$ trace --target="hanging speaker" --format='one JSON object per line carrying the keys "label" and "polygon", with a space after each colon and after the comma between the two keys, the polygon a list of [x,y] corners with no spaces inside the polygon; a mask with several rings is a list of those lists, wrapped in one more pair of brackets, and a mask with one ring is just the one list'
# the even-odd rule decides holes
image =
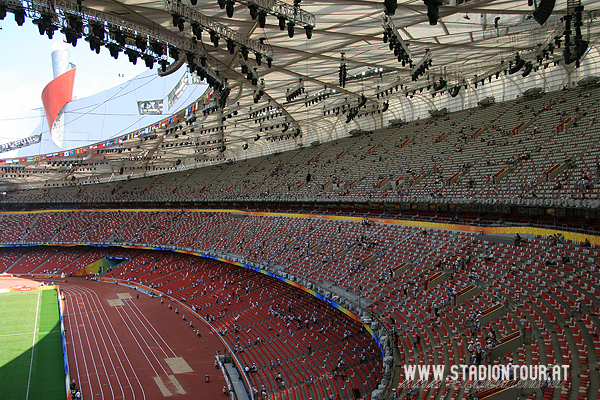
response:
{"label": "hanging speaker", "polygon": [[533,66],[531,62],[527,62],[525,65],[525,67],[524,71],[522,75],[524,77],[526,77],[532,72]]}
{"label": "hanging speaker", "polygon": [[554,8],[555,4],[555,0],[541,0],[540,4],[538,5],[537,10],[533,13],[533,17],[540,25],[544,25],[547,20],[551,14]]}
{"label": "hanging speaker", "polygon": [[514,66],[509,69],[509,74],[513,74],[519,71],[525,64],[525,60],[524,60],[520,58],[519,59]]}

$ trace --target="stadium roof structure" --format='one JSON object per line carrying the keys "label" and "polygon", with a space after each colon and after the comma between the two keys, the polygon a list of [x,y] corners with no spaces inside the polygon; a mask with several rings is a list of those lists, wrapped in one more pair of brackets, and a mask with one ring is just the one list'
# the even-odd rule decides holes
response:
{"label": "stadium roof structure", "polygon": [[[574,69],[575,63],[565,66],[563,51],[555,40],[566,30],[562,18],[580,4],[584,7],[582,33],[590,48],[595,46],[600,35],[600,1],[557,1],[547,21],[541,26],[531,14],[547,0],[530,6],[526,0],[452,0],[439,5],[439,21],[431,26],[426,3],[420,0],[398,1],[394,15],[385,15],[384,0],[281,1],[275,0],[187,0],[181,2],[142,0],[110,1],[85,0],[83,9],[111,16],[123,26],[146,27],[141,33],[162,35],[175,45],[183,43],[206,62],[206,69],[228,84],[230,90],[224,108],[196,110],[196,123],[158,130],[156,137],[136,139],[124,144],[117,152],[86,155],[86,159],[75,157],[38,163],[28,176],[6,178],[13,184],[84,180],[117,172],[130,165],[144,165],[164,172],[279,152],[347,136],[352,129],[375,129],[387,126],[392,120],[405,118],[400,102],[410,93],[423,89],[430,95],[441,94],[451,100],[451,89],[469,91],[478,80],[495,77],[515,63],[517,54],[525,61],[531,61],[534,68],[550,67]],[[394,54],[389,42],[392,34],[402,44]],[[169,64],[167,71],[182,63],[165,56]],[[344,82],[340,79],[341,62],[347,67]],[[104,160],[94,168],[81,168],[96,161]],[[250,7],[259,12],[256,20],[251,17]],[[257,61],[253,48],[261,53],[261,63]],[[200,40],[193,27],[203,28]],[[37,176],[34,170],[44,168],[44,174]],[[216,35],[220,36],[218,47],[214,45]],[[295,22],[292,36],[289,22]],[[227,37],[233,40],[228,49]],[[71,4],[63,0],[56,5]],[[242,53],[248,50],[247,61]],[[429,65],[416,72],[420,65]]]}

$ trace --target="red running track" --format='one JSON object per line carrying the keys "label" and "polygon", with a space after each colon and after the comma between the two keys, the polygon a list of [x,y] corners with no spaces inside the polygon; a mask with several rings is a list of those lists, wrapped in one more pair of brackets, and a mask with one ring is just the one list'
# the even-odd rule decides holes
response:
{"label": "red running track", "polygon": [[[217,336],[201,321],[188,315],[185,321],[171,309],[160,303],[160,300],[123,286],[77,278],[72,278],[64,282],[57,282],[65,293],[65,313],[64,317],[70,375],[75,379],[85,399],[107,400],[112,399],[162,399],[174,397],[178,399],[205,399],[224,398],[222,391],[225,381],[221,371],[214,368],[215,353],[219,350],[223,355],[225,347]],[[205,377],[208,373],[211,382],[205,383]],[[201,338],[196,335],[195,330],[200,330]],[[191,319],[194,328],[188,326]]]}

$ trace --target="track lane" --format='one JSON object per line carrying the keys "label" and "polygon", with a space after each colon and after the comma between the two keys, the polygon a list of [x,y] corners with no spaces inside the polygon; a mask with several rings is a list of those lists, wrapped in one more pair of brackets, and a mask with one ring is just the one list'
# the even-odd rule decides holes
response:
{"label": "track lane", "polygon": [[[88,380],[90,392],[85,393],[93,398],[100,395],[100,399],[146,399],[145,392],[112,323],[106,312],[105,305],[91,289],[74,285],[64,285],[66,294],[76,300],[77,308],[73,316],[76,320],[79,343],[79,351],[75,350],[76,345],[71,348],[75,356],[76,366],[83,359],[84,368],[83,374],[77,367],[77,373],[81,389],[85,390],[85,380],[81,382],[82,377],[96,375],[97,383],[93,378]],[[82,334],[86,337],[85,341],[81,340]],[[90,342],[90,335],[95,339]],[[94,367],[92,372],[90,364]]]}

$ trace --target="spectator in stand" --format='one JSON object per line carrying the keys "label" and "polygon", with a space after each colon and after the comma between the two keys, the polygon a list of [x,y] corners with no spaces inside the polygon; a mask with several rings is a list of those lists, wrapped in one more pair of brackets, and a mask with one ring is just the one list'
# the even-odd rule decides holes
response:
{"label": "spectator in stand", "polygon": [[420,343],[421,339],[420,335],[417,333],[415,337],[415,342],[414,340],[413,344],[416,349]]}
{"label": "spectator in stand", "polygon": [[520,233],[517,233],[514,238],[514,245],[518,247],[521,245],[522,238],[521,237],[519,234]]}

